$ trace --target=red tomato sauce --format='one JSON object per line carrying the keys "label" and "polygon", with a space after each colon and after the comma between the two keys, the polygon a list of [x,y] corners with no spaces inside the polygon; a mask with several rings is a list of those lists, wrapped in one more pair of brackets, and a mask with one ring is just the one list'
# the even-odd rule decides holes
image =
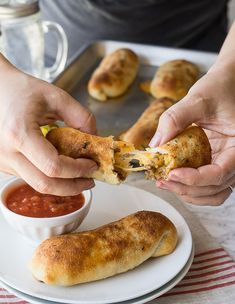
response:
{"label": "red tomato sauce", "polygon": [[79,209],[84,205],[85,199],[82,193],[75,196],[64,196],[64,197],[47,194],[43,194],[38,192],[28,185],[23,185],[16,188],[9,193],[6,199],[6,204],[8,208],[15,213],[25,216],[39,218],[44,218],[62,216],[73,212]]}

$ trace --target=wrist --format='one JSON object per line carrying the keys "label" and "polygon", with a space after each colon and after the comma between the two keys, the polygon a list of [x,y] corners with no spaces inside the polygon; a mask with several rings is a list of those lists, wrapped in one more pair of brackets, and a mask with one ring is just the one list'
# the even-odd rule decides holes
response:
{"label": "wrist", "polygon": [[3,66],[8,65],[12,65],[10,63],[2,53],[0,51],[0,65]]}
{"label": "wrist", "polygon": [[6,58],[5,56],[0,53],[0,75],[2,79],[2,75],[5,78],[7,74],[5,74],[11,71],[16,70],[16,69]]}
{"label": "wrist", "polygon": [[221,56],[219,55],[216,61],[212,67],[208,70],[208,73],[216,72],[221,73],[224,75],[228,74],[229,75],[235,75],[235,55],[229,56],[229,54],[226,54],[226,57],[225,55]]}
{"label": "wrist", "polygon": [[13,65],[0,53],[0,82],[3,86],[4,83],[7,87],[8,86],[12,79],[17,79],[19,83],[20,81],[23,83],[24,83],[23,79],[27,79],[29,75],[25,74],[19,70]]}

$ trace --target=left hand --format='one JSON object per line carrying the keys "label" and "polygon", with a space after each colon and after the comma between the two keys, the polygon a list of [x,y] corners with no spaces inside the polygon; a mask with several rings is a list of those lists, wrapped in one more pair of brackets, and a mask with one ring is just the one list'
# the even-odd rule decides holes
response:
{"label": "left hand", "polygon": [[40,126],[53,123],[57,120],[63,120],[69,126],[88,133],[96,133],[96,125],[94,116],[67,93],[59,88],[53,85],[28,75],[18,70],[13,66],[0,54],[0,81],[1,85],[0,96],[0,128],[1,132],[0,151],[0,171],[19,176],[25,180],[29,185],[39,192],[63,196],[70,195],[75,195],[87,189],[94,187],[94,180],[83,177],[97,169],[97,165],[93,160],[82,158],[74,159],[59,154],[55,148],[42,134]]}

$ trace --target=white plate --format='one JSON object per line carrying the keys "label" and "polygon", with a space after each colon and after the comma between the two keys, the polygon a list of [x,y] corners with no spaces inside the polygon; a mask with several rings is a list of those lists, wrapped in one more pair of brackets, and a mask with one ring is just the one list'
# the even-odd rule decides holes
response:
{"label": "white plate", "polygon": [[[191,254],[188,261],[182,270],[169,282],[164,285],[160,288],[151,292],[143,296],[130,300],[115,303],[118,304],[140,304],[145,303],[154,299],[155,299],[170,290],[177,284],[182,280],[189,270],[192,264],[194,256],[194,248],[193,246]],[[28,295],[17,290],[0,281],[0,285],[4,288],[10,293],[18,297],[19,299],[27,301],[32,304],[56,304],[56,302],[50,301],[45,300]]]}
{"label": "white plate", "polygon": [[161,212],[169,218],[175,225],[177,229],[179,237],[179,241],[176,250],[170,255],[154,259],[150,259],[138,267],[125,273],[103,280],[70,287],[57,287],[49,286],[34,280],[27,268],[27,264],[33,254],[34,248],[12,229],[7,225],[2,216],[0,222],[0,243],[2,244],[0,252],[0,280],[12,287],[31,296],[59,303],[96,304],[115,303],[132,299],[145,295],[161,287],[175,277],[183,268],[186,264],[190,256],[192,248],[192,239],[190,231],[184,219],[171,205],[152,194],[136,188],[125,185],[117,186],[113,186],[97,182],[97,185],[93,191],[94,199],[89,213],[79,230],[88,230],[118,219],[139,210],[149,210]]}

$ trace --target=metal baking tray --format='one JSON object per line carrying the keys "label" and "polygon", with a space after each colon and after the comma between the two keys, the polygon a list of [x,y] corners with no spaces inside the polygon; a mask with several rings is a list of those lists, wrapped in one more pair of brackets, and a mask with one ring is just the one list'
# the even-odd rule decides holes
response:
{"label": "metal baking tray", "polygon": [[[106,41],[99,41],[88,45],[83,48],[76,54],[67,67],[53,82],[57,86],[65,90],[86,107],[90,109],[96,117],[97,123],[98,133],[103,136],[112,135],[116,136],[129,128],[138,118],[143,111],[153,99],[152,97],[140,90],[139,86],[141,82],[152,79],[158,67],[164,62],[175,59],[184,59],[192,61],[198,65],[202,74],[207,72],[216,59],[217,54],[203,52],[169,48],[147,45],[122,42]],[[140,58],[140,67],[137,78],[125,94],[117,98],[109,100],[103,103],[90,97],[87,90],[87,83],[92,73],[104,56],[119,48],[129,48],[135,52]]]}

